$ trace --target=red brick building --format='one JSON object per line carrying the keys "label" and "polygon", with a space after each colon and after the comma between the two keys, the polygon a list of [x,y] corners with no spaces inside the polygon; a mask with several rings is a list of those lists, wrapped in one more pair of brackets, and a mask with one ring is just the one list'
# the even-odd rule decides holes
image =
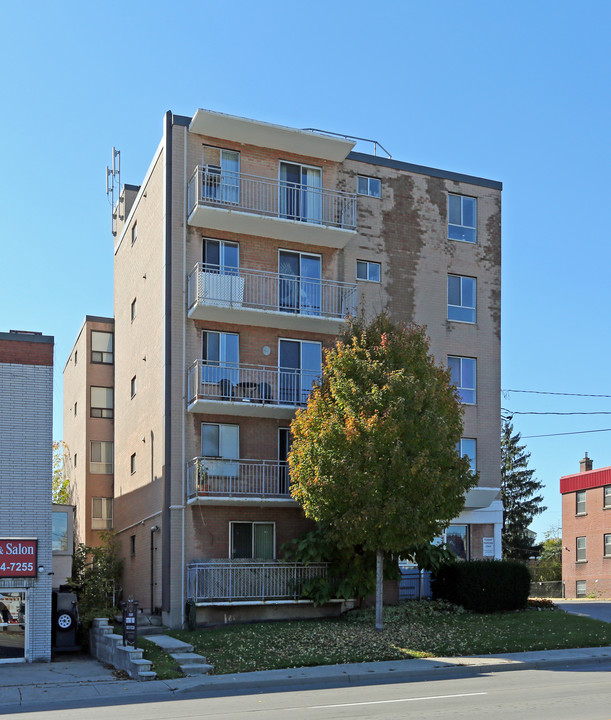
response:
{"label": "red brick building", "polygon": [[560,479],[560,491],[562,495],[562,520],[563,536],[562,577],[566,597],[611,597],[611,467],[592,469],[592,460],[586,455],[580,462],[580,473],[565,476]]}

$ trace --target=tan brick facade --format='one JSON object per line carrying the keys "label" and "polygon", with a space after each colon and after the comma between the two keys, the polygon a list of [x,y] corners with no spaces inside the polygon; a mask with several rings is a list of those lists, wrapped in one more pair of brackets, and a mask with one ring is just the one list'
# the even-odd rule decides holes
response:
{"label": "tan brick facade", "polygon": [[[437,362],[446,367],[449,355],[477,359],[477,404],[465,406],[465,437],[477,439],[477,463],[482,487],[499,488],[500,439],[500,184],[349,152],[349,143],[301,131],[274,130],[257,122],[231,118],[238,135],[222,138],[201,134],[202,110],[193,120],[166,114],[163,138],[141,187],[128,186],[119,205],[115,253],[115,526],[126,560],[125,591],[141,599],[141,607],[162,608],[167,622],[180,626],[187,592],[185,567],[189,562],[229,558],[231,522],[274,522],[274,555],[279,558],[281,545],[310,525],[290,501],[198,498],[196,504],[187,503],[188,461],[202,455],[202,423],[239,426],[239,459],[278,461],[278,429],[290,427],[290,412],[267,405],[258,410],[241,402],[209,403],[196,411],[188,408],[189,367],[202,358],[202,331],[231,333],[239,335],[239,364],[278,370],[280,340],[296,340],[333,345],[338,323],[312,325],[312,317],[234,308],[230,320],[221,320],[204,306],[196,319],[192,319],[187,278],[202,261],[204,238],[239,244],[239,269],[278,275],[281,249],[321,257],[320,282],[348,283],[357,288],[358,305],[370,316],[385,308],[396,321],[426,323]],[[321,170],[321,204],[336,202],[337,193],[344,193],[341,202],[356,202],[356,233],[337,225],[339,214],[329,215],[336,226],[295,221],[268,210],[283,191],[278,183],[280,162]],[[207,209],[206,222],[189,215],[194,196],[186,191],[195,169],[204,162],[220,166],[222,149],[238,152],[243,195],[251,187],[259,188],[250,200],[258,207],[244,210],[234,198]],[[448,322],[447,273],[477,278],[477,323]],[[471,556],[481,557],[484,537],[493,538],[500,554],[500,504],[498,500],[488,507],[469,506],[455,523],[471,525]],[[449,193],[477,198],[477,243],[448,241],[448,197]],[[356,281],[356,260],[380,263],[381,282]],[[381,180],[381,198],[357,195],[357,175],[370,176]],[[290,152],[285,151],[287,131],[295,141]],[[309,154],[296,154],[296,148],[308,148]]]}

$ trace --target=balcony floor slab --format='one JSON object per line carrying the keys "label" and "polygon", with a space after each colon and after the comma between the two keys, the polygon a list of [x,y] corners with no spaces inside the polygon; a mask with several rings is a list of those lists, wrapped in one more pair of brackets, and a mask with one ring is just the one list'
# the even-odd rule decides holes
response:
{"label": "balcony floor slab", "polygon": [[258,417],[288,419],[292,419],[295,414],[296,406],[291,406],[266,403],[251,399],[240,399],[224,401],[199,398],[188,404],[187,411],[194,413],[202,413],[228,415],[244,417]]}

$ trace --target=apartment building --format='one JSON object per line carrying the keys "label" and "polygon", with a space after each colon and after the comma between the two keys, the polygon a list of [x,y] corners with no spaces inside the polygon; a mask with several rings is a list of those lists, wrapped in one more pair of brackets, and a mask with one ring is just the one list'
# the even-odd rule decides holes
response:
{"label": "apartment building", "polygon": [[313,381],[320,375],[323,352],[343,329],[346,317],[361,309],[369,316],[386,309],[395,321],[426,323],[437,361],[449,366],[465,405],[463,451],[480,473],[480,485],[467,495],[465,509],[448,530],[446,539],[464,557],[500,557],[502,514],[500,499],[500,183],[354,151],[354,140],[320,132],[294,129],[198,109],[192,118],[166,113],[162,138],[141,185],[125,185],[114,213],[114,329],[117,351],[114,358],[114,525],[126,563],[124,591],[139,600],[142,607],[161,611],[169,625],[181,626],[188,601],[201,621],[280,616],[297,608],[295,589],[303,578],[326,569],[283,564],[280,546],[310,526],[290,496],[286,458],[290,448],[290,423],[296,408],[304,406]]}
{"label": "apartment building", "polygon": [[74,542],[95,546],[99,545],[103,531],[113,529],[114,478],[113,474],[114,452],[114,319],[87,315],[82,325],[63,371],[64,402],[63,415],[63,436],[66,450],[64,464],[70,479],[71,501],[76,507],[74,522]]}
{"label": "apartment building", "polygon": [[562,495],[562,575],[565,597],[570,598],[597,597],[611,598],[611,467],[593,469],[592,459],[586,454],[580,462],[580,473],[560,477],[560,491]]}
{"label": "apartment building", "polygon": [[15,662],[49,661],[51,653],[52,532],[52,441],[53,337],[34,332],[0,332],[0,663]]}

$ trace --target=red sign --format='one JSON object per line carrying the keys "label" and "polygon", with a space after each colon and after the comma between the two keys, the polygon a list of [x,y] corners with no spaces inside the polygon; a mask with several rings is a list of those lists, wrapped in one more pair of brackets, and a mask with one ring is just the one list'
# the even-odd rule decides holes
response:
{"label": "red sign", "polygon": [[0,578],[12,578],[37,577],[37,539],[0,539]]}

